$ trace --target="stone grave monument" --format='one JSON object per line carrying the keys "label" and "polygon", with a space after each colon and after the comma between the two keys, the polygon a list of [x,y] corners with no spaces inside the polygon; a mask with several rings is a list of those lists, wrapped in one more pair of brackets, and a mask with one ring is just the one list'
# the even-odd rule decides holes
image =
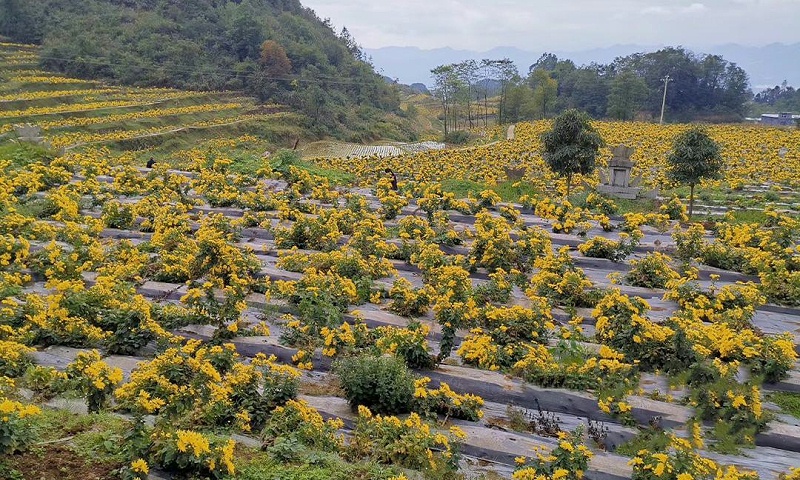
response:
{"label": "stone grave monument", "polygon": [[613,156],[608,165],[608,171],[600,171],[601,183],[597,188],[597,192],[621,198],[630,199],[634,199],[638,197],[642,190],[639,186],[641,182],[641,177],[632,178],[632,170],[634,163],[629,159],[635,150],[631,147],[621,145],[616,147],[612,150]]}
{"label": "stone grave monument", "polygon": [[14,125],[13,127],[19,141],[29,143],[42,144],[44,141],[41,128],[39,126],[28,124],[22,125]]}

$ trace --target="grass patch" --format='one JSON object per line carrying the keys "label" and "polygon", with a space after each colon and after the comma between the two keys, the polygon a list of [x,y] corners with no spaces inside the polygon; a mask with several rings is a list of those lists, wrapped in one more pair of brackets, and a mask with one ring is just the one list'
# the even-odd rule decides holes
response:
{"label": "grass patch", "polygon": [[34,427],[38,442],[22,454],[0,456],[0,478],[16,479],[37,478],[56,478],[68,480],[101,480],[119,478],[115,471],[126,462],[121,450],[125,447],[124,434],[129,422],[119,417],[106,413],[87,415],[77,415],[63,410],[43,409],[41,415],[35,417]]}
{"label": "grass patch", "polygon": [[626,213],[640,213],[644,214],[657,212],[656,200],[643,198],[634,200],[618,198],[611,198],[618,205],[618,214],[622,215]]}
{"label": "grass patch", "polygon": [[451,192],[458,198],[465,198],[471,195],[474,197],[484,190],[490,189],[497,193],[504,202],[517,202],[522,195],[529,195],[533,196],[538,193],[531,185],[521,181],[517,182],[507,181],[499,183],[497,185],[490,187],[485,184],[469,180],[459,179],[446,179],[441,181],[442,190],[446,192]]}
{"label": "grass patch", "polygon": [[441,181],[441,187],[444,192],[451,192],[458,198],[463,198],[468,197],[471,193],[473,197],[487,188],[485,184],[480,183],[468,180],[458,179],[446,179]]}
{"label": "grass patch", "polygon": [[296,454],[297,460],[290,462],[278,462],[271,453],[257,451],[250,449],[237,449],[237,479],[244,480],[271,480],[279,478],[283,480],[385,480],[400,474],[399,469],[370,462],[348,463],[336,454],[314,451],[295,444],[297,452],[285,452],[281,455],[289,455]]}
{"label": "grass patch", "polygon": [[670,443],[670,439],[663,430],[650,428],[639,431],[641,432],[630,440],[619,446],[615,452],[621,455],[632,457],[636,456],[638,451],[644,449],[656,452],[666,450]]}
{"label": "grass patch", "polygon": [[780,392],[775,392],[769,395],[768,399],[779,406],[783,411],[797,418],[800,418],[800,393]]}
{"label": "grass patch", "polygon": [[24,143],[8,142],[0,145],[0,160],[11,160],[12,167],[21,168],[31,163],[41,162],[46,164],[55,157],[53,152],[44,147],[29,143]]}
{"label": "grass patch", "polygon": [[352,185],[355,181],[356,177],[352,174],[341,170],[321,167],[311,162],[303,161],[299,161],[293,165],[308,171],[312,175],[320,176],[327,179],[332,183],[336,185]]}

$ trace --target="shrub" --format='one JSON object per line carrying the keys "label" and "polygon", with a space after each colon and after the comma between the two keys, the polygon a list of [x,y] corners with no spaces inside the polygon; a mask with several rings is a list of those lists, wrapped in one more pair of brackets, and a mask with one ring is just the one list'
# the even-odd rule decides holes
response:
{"label": "shrub", "polygon": [[336,451],[342,444],[342,437],[336,433],[344,425],[340,419],[335,419],[324,421],[319,412],[303,400],[290,400],[283,406],[277,407],[272,413],[264,429],[262,436],[264,446],[269,446],[275,443],[278,438],[289,438],[315,450]]}
{"label": "shrub", "polygon": [[427,289],[414,289],[410,281],[400,276],[394,283],[389,292],[389,296],[392,300],[389,306],[389,310],[400,315],[408,317],[416,317],[424,315],[427,311],[431,302]]}
{"label": "shrub", "polygon": [[25,449],[34,439],[34,430],[31,424],[32,417],[38,416],[41,412],[39,408],[33,405],[27,405],[5,398],[0,393],[0,410],[3,414],[0,417],[0,453],[5,454],[10,454]]}
{"label": "shrub", "polygon": [[447,143],[457,145],[463,145],[469,142],[470,138],[470,133],[466,130],[457,130],[449,132],[444,137],[444,142]]}
{"label": "shrub", "polygon": [[684,222],[688,221],[687,207],[683,204],[677,196],[673,196],[667,203],[660,206],[659,211],[662,214],[668,215],[670,219]]}
{"label": "shrub", "polygon": [[586,197],[586,207],[593,211],[599,212],[605,215],[613,215],[617,213],[618,207],[614,201],[608,198],[602,196],[593,192]]}
{"label": "shrub", "polygon": [[337,362],[334,369],[339,377],[347,399],[353,409],[363,405],[376,412],[387,414],[405,413],[412,410],[415,385],[414,378],[405,363],[401,359],[391,356],[377,357],[365,356],[344,359]]}
{"label": "shrub", "polygon": [[296,219],[292,225],[288,227],[280,226],[273,227],[276,247],[284,249],[294,247],[302,249],[312,249],[324,251],[330,251],[335,249],[336,245],[342,234],[336,222],[332,222],[321,217],[315,218],[300,214]]}
{"label": "shrub", "polygon": [[687,263],[695,259],[700,258],[706,246],[706,242],[703,238],[705,234],[705,229],[702,224],[694,223],[685,230],[677,228],[672,236],[676,244],[677,252],[677,258]]}
{"label": "shrub", "polygon": [[426,416],[435,418],[437,414],[443,415],[447,418],[451,418],[478,421],[483,417],[482,407],[484,403],[483,399],[478,396],[470,394],[459,394],[455,392],[445,383],[441,383],[438,389],[427,388],[431,378],[424,377],[415,381],[414,406],[414,411]]}
{"label": "shrub", "polygon": [[369,458],[377,462],[428,472],[432,478],[445,478],[458,470],[458,446],[457,441],[464,438],[463,432],[456,427],[451,427],[449,434],[437,433],[414,412],[404,421],[394,417],[373,416],[369,409],[361,405],[358,409],[359,414],[353,436],[348,449],[348,455],[355,458]]}
{"label": "shrub", "polygon": [[30,355],[34,350],[20,343],[9,341],[0,340],[0,376],[13,377],[17,377],[23,374],[32,363]]}
{"label": "shrub", "polygon": [[498,269],[509,270],[513,267],[517,266],[518,254],[510,235],[511,227],[506,219],[495,217],[486,211],[476,214],[475,229],[475,237],[469,258],[471,268],[483,267],[492,272]]}
{"label": "shrub", "polygon": [[164,470],[192,475],[198,475],[208,478],[218,479],[235,474],[233,459],[235,440],[207,436],[192,430],[178,430],[176,431],[157,431],[152,436],[152,457]]}
{"label": "shrub", "polygon": [[727,427],[727,433],[735,437],[741,443],[753,445],[754,439],[754,434],[764,430],[767,423],[767,419],[762,409],[759,387],[739,383],[729,375],[718,379],[714,382],[692,390],[691,398],[692,404],[696,406],[696,411],[702,420],[724,422]]}
{"label": "shrub", "polygon": [[652,452],[646,449],[640,450],[630,462],[633,468],[632,480],[681,480],[690,478],[700,480],[726,479],[731,480],[757,480],[758,476],[752,472],[740,472],[734,467],[728,467],[724,469],[711,460],[700,456],[692,447],[689,441],[670,435],[670,443],[669,448]]}
{"label": "shrub", "polygon": [[534,266],[540,270],[532,276],[530,287],[525,293],[530,297],[539,296],[548,298],[553,304],[571,307],[591,307],[596,305],[598,291],[582,269],[575,267],[570,256],[568,247],[564,247],[555,255],[551,254],[535,261]]}
{"label": "shrub", "polygon": [[378,337],[375,343],[377,350],[383,354],[392,354],[404,360],[410,369],[430,369],[434,367],[435,359],[428,351],[428,344],[426,339],[429,333],[429,327],[418,322],[411,322],[406,329],[388,326],[379,327],[374,331]]}
{"label": "shrub", "polygon": [[669,266],[670,257],[659,252],[654,252],[649,254],[640,260],[631,260],[631,269],[624,277],[626,283],[634,286],[648,288],[656,288],[661,289],[666,288],[668,281],[678,279],[680,275]]}
{"label": "shrub", "polygon": [[584,255],[588,257],[599,258],[604,258],[616,262],[620,262],[633,252],[635,247],[638,242],[629,235],[621,233],[618,241],[616,241],[597,236],[578,246],[579,251]]}
{"label": "shrub", "polygon": [[629,362],[638,361],[643,369],[649,369],[660,368],[671,364],[678,354],[673,345],[676,332],[672,328],[652,322],[645,316],[650,307],[643,299],[636,297],[632,298],[622,294],[617,290],[613,290],[600,301],[592,315],[597,319],[596,328],[596,337],[600,342],[624,353]]}
{"label": "shrub", "polygon": [[559,432],[559,439],[558,446],[547,455],[539,453],[535,459],[517,458],[517,466],[512,478],[516,480],[549,479],[581,479],[593,454],[582,442],[583,432],[583,427],[579,427],[571,433]]}
{"label": "shrub", "polygon": [[93,350],[89,352],[80,352],[74,361],[67,366],[66,372],[68,379],[75,382],[78,388],[86,398],[89,413],[99,412],[108,405],[110,396],[116,385],[122,381],[123,377],[121,369],[114,367],[110,367],[102,361],[99,352]]}
{"label": "shrub", "polygon": [[110,200],[104,204],[102,211],[102,220],[105,226],[110,228],[127,229],[133,225],[134,217],[132,206],[123,204],[117,200]]}

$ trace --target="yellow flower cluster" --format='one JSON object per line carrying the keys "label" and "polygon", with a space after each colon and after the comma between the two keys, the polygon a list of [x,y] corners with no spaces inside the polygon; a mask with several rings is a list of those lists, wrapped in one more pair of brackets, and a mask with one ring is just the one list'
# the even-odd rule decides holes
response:
{"label": "yellow flower cluster", "polygon": [[707,480],[755,480],[759,477],[755,472],[739,471],[735,466],[723,467],[712,460],[701,456],[692,447],[689,441],[670,435],[670,445],[666,451],[652,452],[641,449],[629,463],[633,468],[633,478],[673,478],[680,480],[702,479]]}
{"label": "yellow flower cluster", "polygon": [[[517,124],[514,140],[462,149],[439,150],[384,158],[373,157],[329,159],[314,159],[321,165],[351,172],[366,183],[373,182],[385,168],[390,168],[399,175],[418,181],[436,181],[442,179],[463,179],[492,184],[507,179],[505,168],[522,169],[526,171],[525,177],[541,192],[554,185],[564,185],[548,169],[541,155],[537,153],[541,148],[540,135],[551,127],[550,121]],[[738,182],[757,183],[774,182],[797,186],[798,182],[795,172],[800,168],[800,152],[790,146],[800,144],[800,133],[796,130],[744,125],[710,125],[708,130],[712,138],[720,144],[725,161],[724,178],[716,182],[734,185]],[[592,123],[609,146],[622,145],[637,145],[632,158],[636,165],[633,174],[642,176],[645,185],[658,186],[667,184],[664,167],[675,136],[686,129],[687,125],[655,125],[651,123],[627,122],[598,122]],[[612,154],[607,147],[601,150],[600,169]],[[784,146],[790,150],[782,157],[777,155]],[[582,184],[580,178],[573,184]],[[499,129],[495,134],[503,137]],[[597,178],[589,178],[596,184]]]}

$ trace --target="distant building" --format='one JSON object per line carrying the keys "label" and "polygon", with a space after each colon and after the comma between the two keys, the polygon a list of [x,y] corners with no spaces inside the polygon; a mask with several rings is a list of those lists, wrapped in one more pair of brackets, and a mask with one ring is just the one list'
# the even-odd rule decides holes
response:
{"label": "distant building", "polygon": [[800,120],[800,115],[794,115],[791,113],[785,112],[774,114],[762,114],[761,116],[760,123],[765,125],[780,126],[796,126]]}

